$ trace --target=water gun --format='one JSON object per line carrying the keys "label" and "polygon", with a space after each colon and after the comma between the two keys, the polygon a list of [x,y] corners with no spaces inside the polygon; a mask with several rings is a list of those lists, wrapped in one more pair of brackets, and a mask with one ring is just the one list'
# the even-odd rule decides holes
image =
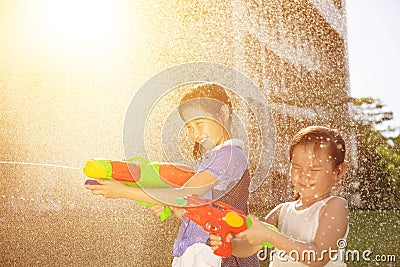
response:
{"label": "water gun", "polygon": [[[180,187],[184,185],[195,173],[193,169],[184,165],[178,164],[164,163],[150,162],[148,159],[140,157],[135,157],[125,160],[91,159],[87,161],[83,169],[84,174],[90,178],[116,180],[124,182],[128,186],[144,188],[157,188]],[[172,215],[172,213],[169,207],[165,206],[160,218],[162,221]],[[96,184],[96,180],[87,180],[84,184]],[[152,206],[152,204],[136,201],[139,204],[143,206]]]}
{"label": "water gun", "polygon": [[[225,258],[230,256],[232,252],[232,248],[230,243],[226,242],[226,238],[229,233],[233,234],[237,234],[249,228],[252,224],[251,220],[246,216],[244,212],[220,201],[213,201],[209,199],[205,199],[201,198],[197,195],[190,195],[185,198],[186,201],[182,201],[181,204],[189,207],[185,207],[186,211],[185,216],[197,224],[203,227],[204,230],[210,233],[221,237],[222,243],[214,253],[217,255]],[[264,224],[275,231],[280,231],[273,225],[265,223]],[[261,245],[270,248],[273,246],[269,243],[265,242]]]}

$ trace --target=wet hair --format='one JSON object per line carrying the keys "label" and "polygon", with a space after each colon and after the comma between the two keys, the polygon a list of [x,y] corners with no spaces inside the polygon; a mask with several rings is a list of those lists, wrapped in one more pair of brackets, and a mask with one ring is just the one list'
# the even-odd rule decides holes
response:
{"label": "wet hair", "polygon": [[290,145],[290,161],[292,161],[293,152],[294,148],[298,145],[304,145],[312,143],[316,145],[314,149],[320,149],[320,145],[326,146],[330,155],[333,159],[335,168],[345,161],[345,154],[346,150],[344,141],[338,130],[326,127],[320,126],[310,126],[300,130],[300,131],[295,134]]}
{"label": "wet hair", "polygon": [[[322,150],[321,145],[328,150],[329,154],[334,160],[334,168],[337,168],[340,164],[344,162],[346,149],[344,141],[338,130],[326,127],[320,126],[310,126],[300,130],[300,131],[295,134],[290,145],[290,161],[292,161],[293,151],[296,146],[301,145],[314,144],[314,150]],[[298,200],[301,194],[294,189],[293,194],[293,200]]]}
{"label": "wet hair", "polygon": [[[232,116],[232,103],[230,98],[227,94],[223,86],[213,83],[200,83],[193,86],[190,91],[183,96],[180,102],[179,111],[182,117],[183,112],[182,108],[183,106],[182,104],[194,99],[203,98],[207,98],[215,100],[221,104],[220,108],[218,108],[218,112],[223,105],[227,105],[229,108],[229,113],[228,124],[230,124]],[[193,156],[197,159],[201,157],[200,145],[196,142],[193,149]],[[217,111],[213,108],[206,105],[203,105],[201,108],[208,112],[212,114],[218,115]]]}
{"label": "wet hair", "polygon": [[197,98],[209,98],[217,100],[224,104],[228,105],[232,109],[232,105],[231,100],[222,86],[214,83],[201,83],[196,85],[190,90],[190,91],[183,96],[180,102],[180,104],[182,104],[190,100]]}

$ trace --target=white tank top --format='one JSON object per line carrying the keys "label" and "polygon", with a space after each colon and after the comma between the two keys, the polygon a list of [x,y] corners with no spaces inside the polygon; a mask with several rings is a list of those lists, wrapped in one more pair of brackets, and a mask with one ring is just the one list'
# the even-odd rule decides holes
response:
{"label": "white tank top", "polygon": [[[306,242],[313,242],[318,228],[320,211],[323,206],[325,206],[328,201],[335,196],[330,196],[325,198],[302,210],[296,210],[295,206],[297,201],[283,203],[280,208],[278,226],[280,232],[294,239]],[[294,262],[286,257],[288,261],[280,260],[277,257],[279,250],[275,248],[274,261],[268,266],[308,266],[299,262]],[[339,257],[338,261],[329,261],[325,266],[347,266],[344,262],[339,259],[344,257]],[[348,226],[347,228],[344,239],[347,237],[348,231]],[[296,255],[292,255],[293,259]]]}

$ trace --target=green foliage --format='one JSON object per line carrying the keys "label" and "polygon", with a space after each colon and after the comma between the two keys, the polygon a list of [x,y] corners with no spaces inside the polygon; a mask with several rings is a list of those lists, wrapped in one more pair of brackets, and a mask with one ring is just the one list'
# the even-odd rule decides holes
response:
{"label": "green foliage", "polygon": [[353,108],[353,126],[355,130],[357,139],[358,161],[359,167],[355,178],[360,182],[359,191],[365,208],[372,209],[388,209],[400,207],[400,135],[393,137],[386,137],[387,131],[392,131],[395,129],[377,130],[376,127],[386,121],[390,121],[393,117],[393,112],[388,112],[383,110],[384,106],[379,99],[367,98],[352,98]]}

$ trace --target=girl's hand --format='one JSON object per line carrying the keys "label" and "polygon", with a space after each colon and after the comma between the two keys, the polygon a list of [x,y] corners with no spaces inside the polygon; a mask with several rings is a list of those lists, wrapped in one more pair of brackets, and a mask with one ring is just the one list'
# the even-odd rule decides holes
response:
{"label": "girl's hand", "polygon": [[[220,245],[222,244],[221,237],[217,235],[211,234],[210,235],[210,241],[211,247],[213,251],[217,250]],[[233,237],[233,235],[232,234],[228,234],[226,240],[227,242],[231,242]]]}
{"label": "girl's hand", "polygon": [[241,239],[249,243],[250,245],[254,246],[262,244],[264,242],[268,241],[270,231],[274,231],[264,225],[257,217],[253,215],[248,216],[252,222],[252,226],[246,230],[236,235],[236,237]]}
{"label": "girl's hand", "polygon": [[[161,205],[156,205],[148,207],[154,212],[154,213],[158,218],[162,213],[164,209],[165,206],[160,204]],[[180,219],[182,218],[182,214],[183,210],[182,208],[174,207],[175,206],[170,206],[170,208],[174,215]]]}
{"label": "girl's hand", "polygon": [[100,195],[106,198],[121,198],[125,197],[125,193],[128,186],[119,181],[113,180],[97,179],[97,182],[101,184],[97,185],[85,185],[85,188],[89,189],[93,195]]}
{"label": "girl's hand", "polygon": [[164,209],[164,205],[156,205],[148,207],[152,210],[156,217],[160,217]]}
{"label": "girl's hand", "polygon": [[210,241],[211,247],[213,251],[217,250],[220,245],[222,244],[221,237],[216,235],[210,234]]}
{"label": "girl's hand", "polygon": [[171,206],[170,207],[171,210],[178,219],[182,219],[182,214],[184,209],[182,208]]}

